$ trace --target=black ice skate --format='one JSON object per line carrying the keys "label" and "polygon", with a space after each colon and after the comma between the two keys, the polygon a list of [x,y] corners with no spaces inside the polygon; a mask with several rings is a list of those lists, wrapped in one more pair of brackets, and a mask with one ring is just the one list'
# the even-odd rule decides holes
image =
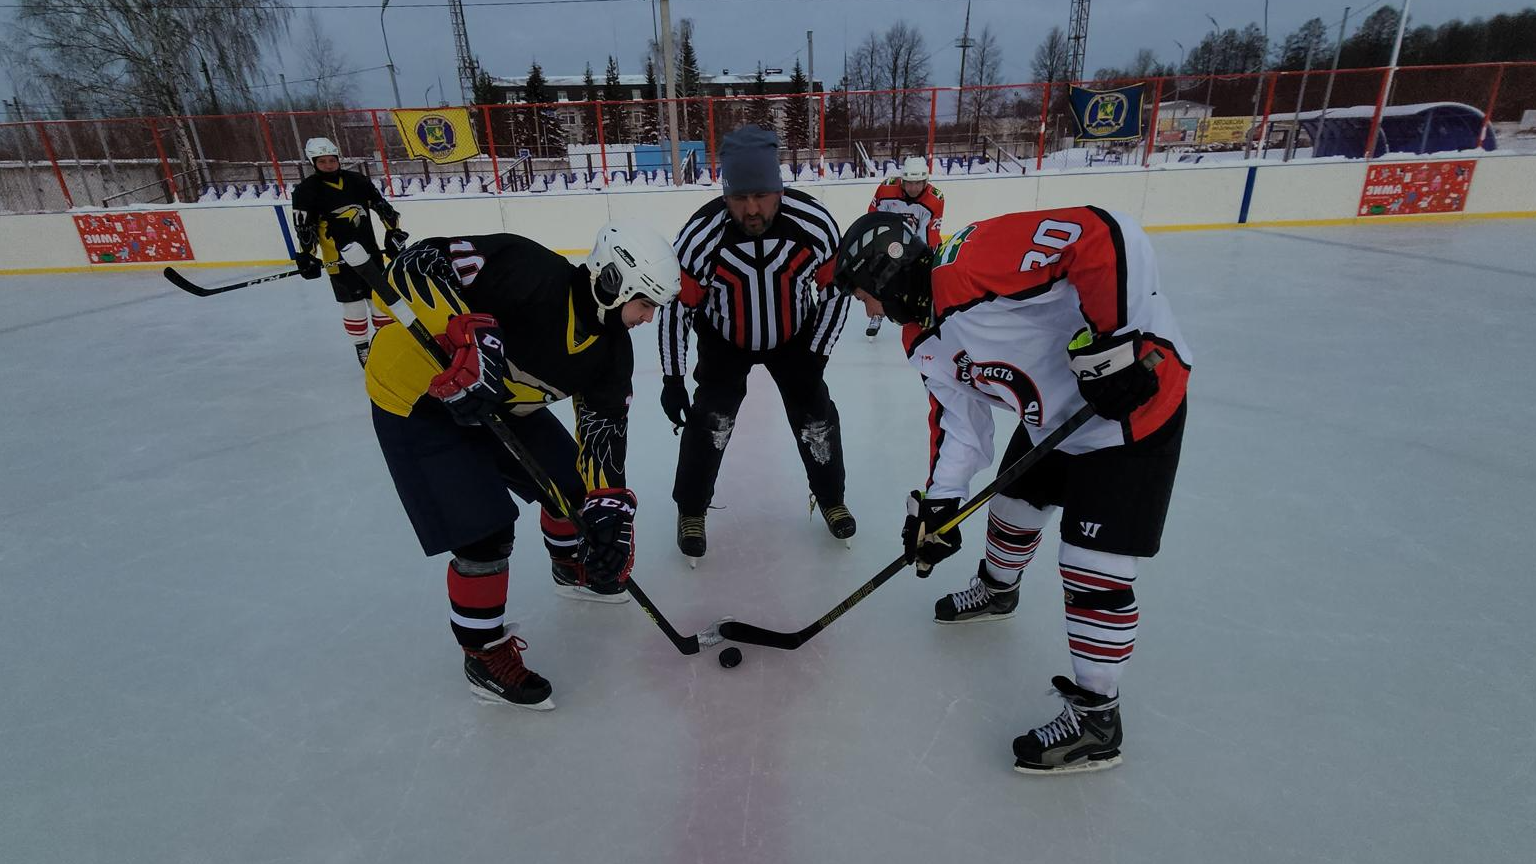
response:
{"label": "black ice skate", "polygon": [[812,506],[819,509],[828,529],[832,536],[845,542],[845,546],[851,548],[850,540],[857,532],[857,523],[849,510],[843,503],[829,506],[819,502],[812,496]]}
{"label": "black ice skate", "polygon": [[1066,704],[1061,714],[1049,723],[1015,739],[1013,749],[1016,758],[1015,771],[1028,774],[1051,774],[1096,771],[1113,767],[1121,763],[1120,747],[1122,734],[1117,697],[1108,697],[1085,690],[1063,676],[1055,676],[1051,683]]}
{"label": "black ice skate", "polygon": [[865,334],[866,338],[870,341],[873,341],[879,331],[883,318],[880,316],[872,316],[869,319]]}
{"label": "black ice skate", "polygon": [[366,364],[370,351],[371,343],[355,343],[354,345],[358,361],[361,367],[366,368]]}
{"label": "black ice skate", "polygon": [[987,571],[985,559],[979,565],[977,576],[973,577],[968,589],[941,597],[935,604],[934,621],[943,624],[965,623],[1003,620],[1014,616],[1018,601],[1019,583],[1007,584],[993,579]]}
{"label": "black ice skate", "polygon": [[696,567],[698,559],[703,557],[707,549],[707,541],[704,515],[690,516],[680,514],[678,518],[677,533],[677,544],[679,549],[689,560],[690,567]]}
{"label": "black ice skate", "polygon": [[593,584],[582,584],[577,566],[574,562],[552,560],[552,575],[557,595],[569,599],[614,604],[628,603],[629,596],[622,585],[617,583],[605,586],[600,586]]}
{"label": "black ice skate", "polygon": [[507,633],[478,651],[465,648],[464,671],[475,699],[488,704],[505,704],[542,711],[552,710],[555,706],[551,699],[552,687],[548,681],[525,667],[520,652],[527,648],[527,643],[511,633]]}

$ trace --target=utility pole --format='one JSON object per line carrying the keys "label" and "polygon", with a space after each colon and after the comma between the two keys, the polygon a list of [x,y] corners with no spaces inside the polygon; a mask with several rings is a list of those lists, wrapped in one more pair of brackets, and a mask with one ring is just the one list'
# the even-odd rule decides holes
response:
{"label": "utility pole", "polygon": [[814,48],[813,31],[807,29],[806,33],[807,47],[807,91],[809,97],[807,101],[808,123],[807,143],[810,149],[815,149],[813,144],[818,126],[817,121],[817,101],[815,97]]}
{"label": "utility pole", "polygon": [[667,103],[668,133],[673,185],[682,185],[677,122],[677,106],[675,100],[674,60],[670,19],[670,0],[660,0],[660,9],[662,33],[663,70]]}
{"label": "utility pole", "polygon": [[969,23],[971,7],[971,1],[967,0],[966,14],[962,36],[954,44],[961,49],[961,59],[959,75],[959,85],[961,89],[957,92],[956,113],[956,123],[960,122],[963,112],[963,89],[965,85],[965,77],[968,51],[974,44],[969,35]]}
{"label": "utility pole", "polygon": [[393,62],[387,37],[387,29],[385,29],[384,14],[390,0],[383,0],[381,6],[380,21],[387,61],[387,67],[395,102],[397,108],[402,108],[403,104],[401,99],[396,76],[396,68]]}
{"label": "utility pole", "polygon": [[280,72],[279,75],[281,86],[284,96],[292,133],[299,157],[297,161],[299,166],[298,172],[301,179],[304,177],[303,166],[307,161],[304,157],[304,145],[297,126],[296,120],[293,114],[294,102],[287,86],[285,74]]}
{"label": "utility pole", "polygon": [[1340,27],[1331,69],[1326,87],[1319,119],[1316,136],[1313,142],[1314,156],[1321,142],[1335,77],[1340,61],[1350,9],[1350,7],[1345,7],[1341,20]]}

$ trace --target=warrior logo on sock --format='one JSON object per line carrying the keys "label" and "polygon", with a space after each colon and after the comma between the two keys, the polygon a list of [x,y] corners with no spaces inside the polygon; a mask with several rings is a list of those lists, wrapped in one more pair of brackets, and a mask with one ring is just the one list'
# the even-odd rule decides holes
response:
{"label": "warrior logo on sock", "polygon": [[[1041,400],[1038,389],[1029,376],[1016,366],[1004,362],[974,361],[967,352],[962,350],[953,357],[957,380],[976,389],[985,395],[1014,409],[1025,423],[1039,427],[1042,421]],[[998,396],[998,388],[1012,395],[1012,400]]]}

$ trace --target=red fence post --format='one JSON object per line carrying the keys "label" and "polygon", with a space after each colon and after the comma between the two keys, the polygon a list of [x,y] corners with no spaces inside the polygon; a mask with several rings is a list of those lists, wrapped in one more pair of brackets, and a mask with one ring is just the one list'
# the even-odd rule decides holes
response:
{"label": "red fence post", "polygon": [[1365,151],[1362,156],[1368,161],[1374,157],[1376,138],[1379,131],[1393,70],[1388,68],[1383,70],[1381,83],[1369,134],[1365,143]]}
{"label": "red fence post", "polygon": [[606,188],[609,184],[608,170],[602,112],[602,101],[595,101],[595,121],[597,136],[597,142],[600,152],[600,160],[603,173],[602,185]]}
{"label": "red fence post", "polygon": [[715,182],[718,178],[718,174],[715,150],[715,118],[714,107],[715,97],[707,99],[707,128],[708,138],[706,142],[710,172],[710,181]]}
{"label": "red fence post", "polygon": [[1047,113],[1050,100],[1051,88],[1051,82],[1047,82],[1044,87],[1037,146],[1037,172],[1041,170],[1043,162],[1043,157],[1047,124]]}
{"label": "red fence post", "polygon": [[46,155],[51,164],[56,178],[66,203],[67,208],[73,208],[73,201],[64,176],[59,165],[44,123],[39,122],[35,124]]}
{"label": "red fence post", "polygon": [[1278,72],[1271,72],[1269,77],[1268,88],[1262,119],[1259,130],[1260,138],[1259,146],[1256,148],[1260,159],[1265,158],[1269,137],[1267,129],[1278,82]]}
{"label": "red fence post", "polygon": [[1159,113],[1163,83],[1163,79],[1159,77],[1156,81],[1153,103],[1153,109],[1147,133],[1147,140],[1143,163],[1143,167],[1147,167],[1150,162],[1150,157],[1154,150],[1157,136]]}
{"label": "red fence post", "polygon": [[933,169],[936,126],[937,94],[938,88],[930,88],[930,112],[927,142],[927,156],[928,168],[931,175]]}
{"label": "red fence post", "polygon": [[[503,191],[498,162],[491,116],[488,105],[482,105],[481,108],[483,121],[486,133],[487,147],[491,159],[496,188],[498,193]],[[376,116],[374,122],[376,133],[378,130]],[[380,145],[381,154],[383,150],[381,138]]]}
{"label": "red fence post", "polygon": [[281,194],[286,194],[286,185],[276,152],[269,124],[264,113],[257,113],[257,117],[261,127],[277,183]]}
{"label": "red fence post", "polygon": [[[370,117],[380,157],[383,172],[386,180],[384,193],[385,197],[393,197],[392,180],[386,147],[381,128],[377,118],[377,110],[369,109]],[[495,165],[494,149],[492,152],[493,170]],[[498,176],[498,189],[499,187],[499,174]]]}
{"label": "red fence post", "polygon": [[1483,148],[1495,107],[1505,66],[1505,64],[1500,64],[1497,68],[1482,126],[1476,144],[1478,148]]}
{"label": "red fence post", "polygon": [[826,123],[826,95],[823,91],[818,97],[819,103],[818,136],[819,141],[818,150],[818,179],[825,176]]}
{"label": "red fence post", "polygon": [[170,200],[168,203],[177,203],[179,198],[176,184],[166,156],[156,122],[152,119],[148,121],[154,145],[167,183]]}

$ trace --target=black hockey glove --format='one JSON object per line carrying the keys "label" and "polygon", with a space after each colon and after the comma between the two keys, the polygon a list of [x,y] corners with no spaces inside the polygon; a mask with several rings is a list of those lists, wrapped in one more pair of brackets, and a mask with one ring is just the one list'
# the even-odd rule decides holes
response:
{"label": "black hockey glove", "polygon": [[410,234],[398,228],[386,229],[384,241],[384,252],[392,258],[396,257],[406,248]]}
{"label": "black hockey glove", "polygon": [[606,586],[623,583],[629,578],[634,561],[634,522],[638,500],[632,490],[625,488],[595,489],[588,494],[579,513],[586,529],[579,542],[577,556],[583,579],[591,584]]}
{"label": "black hockey glove", "polygon": [[664,412],[673,425],[679,427],[686,426],[689,412],[691,408],[686,385],[682,375],[664,375],[661,402]]}
{"label": "black hockey glove", "polygon": [[1098,415],[1111,420],[1123,421],[1155,395],[1160,387],[1156,373],[1139,362],[1142,342],[1140,331],[1096,338],[1085,328],[1077,333],[1068,345],[1069,365],[1084,399]]}
{"label": "black hockey glove", "polygon": [[294,261],[300,276],[307,280],[318,279],[324,271],[323,263],[318,258],[307,252],[301,252],[295,254]]}
{"label": "black hockey glove", "polygon": [[432,378],[427,392],[444,403],[457,423],[468,426],[479,425],[502,404],[506,396],[503,378],[507,369],[501,331],[494,317],[486,313],[457,315],[449,319],[447,331],[436,339],[451,356],[448,367]]}
{"label": "black hockey glove", "polygon": [[946,532],[938,533],[939,529],[958,514],[962,501],[958,498],[927,499],[922,492],[915,490],[910,493],[907,505],[907,516],[901,533],[905,556],[908,563],[915,563],[918,578],[927,578],[933,566],[958,551],[962,542],[961,532],[958,525]]}

